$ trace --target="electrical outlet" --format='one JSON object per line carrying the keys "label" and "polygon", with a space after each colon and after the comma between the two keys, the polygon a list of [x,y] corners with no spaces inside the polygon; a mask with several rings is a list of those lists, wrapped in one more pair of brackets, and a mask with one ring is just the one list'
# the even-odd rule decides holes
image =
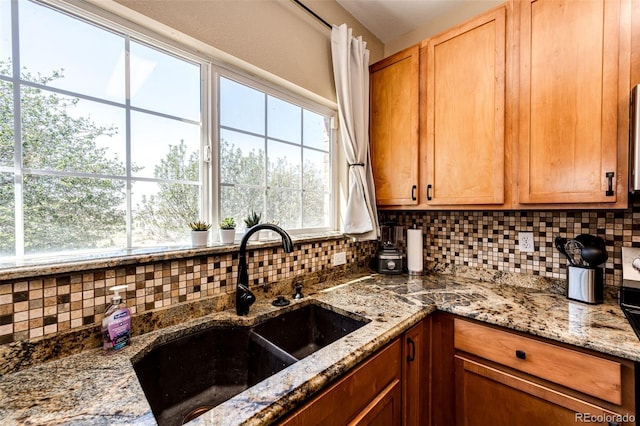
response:
{"label": "electrical outlet", "polygon": [[338,252],[333,255],[333,266],[337,266],[342,265],[347,263],[346,256],[346,252]]}
{"label": "electrical outlet", "polygon": [[534,246],[533,236],[533,232],[518,232],[518,247],[520,252],[534,252],[535,247]]}

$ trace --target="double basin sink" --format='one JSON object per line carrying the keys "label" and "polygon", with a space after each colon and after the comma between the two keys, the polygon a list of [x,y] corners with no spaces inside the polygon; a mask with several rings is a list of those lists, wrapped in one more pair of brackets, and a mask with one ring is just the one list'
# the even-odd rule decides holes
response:
{"label": "double basin sink", "polygon": [[346,315],[316,304],[307,304],[287,311],[251,326],[222,325],[196,332],[156,346],[133,365],[156,420],[160,426],[170,426],[183,424],[324,347],[338,340],[365,325],[369,320],[352,314]]}

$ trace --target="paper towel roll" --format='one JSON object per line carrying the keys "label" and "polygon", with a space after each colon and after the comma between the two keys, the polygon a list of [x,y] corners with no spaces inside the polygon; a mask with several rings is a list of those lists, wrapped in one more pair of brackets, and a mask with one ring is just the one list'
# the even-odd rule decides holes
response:
{"label": "paper towel roll", "polygon": [[410,274],[419,274],[423,272],[423,235],[421,229],[407,229],[407,268]]}

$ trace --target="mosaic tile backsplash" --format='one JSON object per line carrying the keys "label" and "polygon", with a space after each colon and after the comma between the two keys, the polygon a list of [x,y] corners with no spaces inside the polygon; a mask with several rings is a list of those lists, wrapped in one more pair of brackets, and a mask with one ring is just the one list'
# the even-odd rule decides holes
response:
{"label": "mosaic tile backsplash", "polygon": [[[424,252],[425,268],[430,269],[443,265],[456,265],[564,279],[566,275],[566,262],[554,247],[553,240],[557,234],[571,239],[582,232],[600,236],[606,241],[609,258],[605,265],[605,284],[618,287],[622,280],[621,246],[640,246],[640,203],[636,202],[632,208],[622,211],[430,211],[426,212],[380,211],[380,221],[393,220],[407,229],[415,223],[425,234]],[[22,279],[0,281],[0,345],[40,338],[71,330],[80,330],[100,324],[105,307],[110,300],[109,287],[121,284],[130,284],[124,300],[135,315],[235,291],[237,275],[237,251],[184,259]],[[257,248],[249,251],[249,270],[252,286],[265,286],[276,282],[332,269],[332,257],[335,252],[346,251],[348,267],[355,264],[367,265],[378,247],[375,242],[355,243],[344,237],[325,241],[296,244],[295,253],[283,254],[281,248]],[[533,231],[535,249],[534,253],[521,253],[517,248],[518,231]]]}
{"label": "mosaic tile backsplash", "polygon": [[[129,284],[129,288],[122,296],[134,316],[156,309],[172,306],[184,302],[198,300],[221,294],[234,292],[237,278],[238,255],[237,248],[235,252],[210,255],[172,261],[167,261],[66,274],[8,281],[0,281],[0,344],[23,341],[66,331],[100,324],[106,307],[112,298],[108,288],[116,285]],[[281,247],[258,248],[248,251],[249,283],[252,287],[265,285],[333,268],[332,261],[334,252],[346,252],[347,267],[371,258],[376,249],[376,242],[355,243],[343,237],[322,242],[296,243],[294,253],[284,254]]]}
{"label": "mosaic tile backsplash", "polygon": [[[452,264],[555,278],[566,279],[566,260],[554,246],[554,237],[559,235],[570,239],[580,234],[590,234],[602,237],[605,241],[609,258],[605,264],[605,285],[620,286],[622,281],[622,246],[640,247],[640,203],[635,202],[632,208],[622,211],[429,211],[380,211],[380,221],[394,221],[406,229],[414,224],[423,230],[425,268],[429,269],[438,264]],[[531,253],[521,253],[518,249],[518,235],[520,231],[533,232],[535,250]]]}

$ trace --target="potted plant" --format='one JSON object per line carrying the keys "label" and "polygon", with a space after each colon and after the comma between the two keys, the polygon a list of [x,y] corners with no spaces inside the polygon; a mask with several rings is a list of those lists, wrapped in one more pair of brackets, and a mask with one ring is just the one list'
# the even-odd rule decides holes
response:
{"label": "potted plant", "polygon": [[235,220],[231,217],[225,217],[220,224],[220,239],[221,243],[226,244],[232,244],[235,239],[235,230],[236,224]]}
{"label": "potted plant", "polygon": [[[246,226],[246,232],[248,232],[250,228],[260,223],[261,219],[261,214],[257,213],[256,212],[252,210],[250,214],[244,220],[244,222]],[[255,234],[250,237],[251,242],[252,241],[257,240],[258,236],[259,235]]]}
{"label": "potted plant", "polygon": [[191,229],[191,238],[193,247],[202,247],[207,245],[208,241],[209,231],[212,225],[202,221],[195,221],[188,224]]}

